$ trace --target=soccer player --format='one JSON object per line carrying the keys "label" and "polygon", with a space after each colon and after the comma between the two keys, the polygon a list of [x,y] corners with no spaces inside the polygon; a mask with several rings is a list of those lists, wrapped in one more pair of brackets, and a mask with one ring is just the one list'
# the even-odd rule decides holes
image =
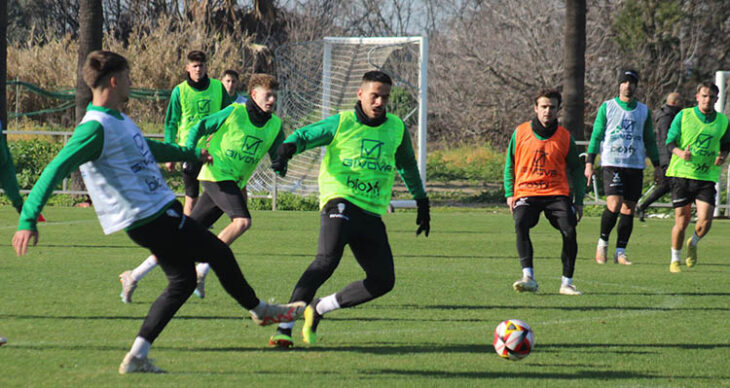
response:
{"label": "soccer player", "polygon": [[658,152],[659,154],[660,166],[659,170],[655,168],[654,177],[655,184],[653,190],[645,200],[637,206],[636,211],[640,221],[644,222],[645,214],[646,209],[654,202],[671,191],[671,179],[666,177],[666,173],[671,155],[667,150],[666,145],[667,135],[674,116],[682,109],[682,105],[680,93],[672,92],[667,95],[666,102],[660,109],[655,118],[655,132]]}
{"label": "soccer player", "polygon": [[[573,284],[573,277],[577,252],[576,226],[582,215],[585,186],[582,168],[575,143],[568,130],[558,125],[557,119],[562,99],[561,94],[555,89],[545,89],[539,91],[533,99],[535,116],[532,120],[519,125],[513,133],[507,151],[504,175],[504,184],[507,203],[515,221],[515,228],[517,236],[517,249],[524,276],[512,285],[517,292],[536,292],[539,284],[535,281],[533,261],[533,248],[529,234],[530,229],[539,223],[540,212],[544,212],[551,225],[561,232],[563,244],[561,257],[563,266],[561,283],[559,293],[565,295],[582,295]],[[570,190],[567,173],[569,169],[574,192],[575,204],[570,200]]]}
{"label": "soccer player", "polygon": [[588,156],[585,168],[585,176],[589,183],[594,172],[593,166],[597,153],[600,152],[604,187],[607,202],[601,220],[600,235],[597,246],[595,259],[598,264],[604,264],[607,260],[607,254],[610,234],[618,219],[616,250],[614,256],[614,264],[631,265],[626,249],[632,230],[635,206],[641,195],[644,171],[647,155],[655,168],[660,165],[650,112],[647,106],[635,99],[639,78],[638,73],[633,70],[624,70],[619,75],[619,95],[613,99],[605,101],[599,108],[587,152]]}
{"label": "soccer player", "polygon": [[182,207],[166,184],[156,161],[185,160],[211,160],[206,150],[201,151],[145,139],[137,126],[121,110],[128,97],[131,84],[128,64],[125,58],[115,53],[106,51],[94,51],[87,57],[82,70],[84,81],[92,90],[92,100],[83,119],[66,145],[45,169],[29,195],[20,216],[18,229],[11,242],[18,256],[26,254],[30,242],[37,243],[38,235],[36,224],[37,216],[58,182],[75,168],[80,167],[100,222],[106,235],[123,229],[135,243],[148,249],[156,255],[168,279],[168,286],[153,304],[130,350],[124,358],[119,368],[121,374],[139,372],[162,373],[147,357],[151,345],[195,288],[195,259],[209,262],[226,290],[239,304],[250,311],[253,320],[260,325],[292,320],[303,312],[305,304],[269,305],[259,299],[244,277],[229,247],[197,222],[182,214]]}
{"label": "soccer player", "polygon": [[226,69],[223,74],[221,78],[221,82],[226,90],[229,96],[235,103],[243,104],[251,97],[243,95],[238,92],[239,78],[239,73],[234,70],[230,69]]}
{"label": "soccer player", "polygon": [[[187,56],[187,63],[185,67],[188,79],[175,86],[171,94],[165,118],[165,141],[169,143],[176,143],[182,146],[186,144],[187,137],[190,130],[199,120],[224,108],[233,101],[220,81],[208,77],[207,70],[207,56],[201,51],[193,50]],[[199,195],[199,182],[197,178],[203,163],[195,162],[182,164],[182,173],[185,190],[184,214],[190,215]],[[167,168],[171,171],[175,171],[175,162],[167,162]]]}
{"label": "soccer player", "polygon": [[[315,147],[326,146],[319,177],[321,220],[318,249],[315,259],[301,276],[289,300],[308,302],[302,332],[304,343],[316,344],[318,324],[324,315],[339,308],[353,307],[384,295],[392,289],[395,282],[394,263],[384,224],[380,216],[387,211],[392,193],[394,170],[398,171],[417,204],[417,235],[423,232],[428,236],[430,229],[430,217],[429,202],[420,177],[407,128],[399,117],[386,112],[386,105],[391,91],[392,79],[382,71],[371,71],[364,74],[357,96],[358,100],[353,111],[346,111],[304,127],[292,133],[278,149],[279,156],[271,167],[281,175],[285,174],[288,160],[294,155]],[[314,298],[318,289],[333,273],[341,259],[345,245],[349,245],[358,264],[365,270],[366,278],[348,285],[338,292],[319,299]],[[294,344],[291,335],[293,324],[280,326],[268,344],[279,347],[290,347]]]}
{"label": "soccer player", "polygon": [[[204,191],[190,216],[208,229],[225,213],[231,219],[231,223],[219,233],[218,237],[229,246],[251,226],[251,218],[244,195],[246,183],[267,151],[273,161],[276,157],[276,150],[285,138],[281,128],[281,120],[272,113],[279,84],[273,76],[266,74],[254,74],[249,81],[249,92],[252,98],[243,105],[235,103],[216,113],[203,119],[190,130],[186,146],[193,149],[200,138],[212,135],[207,142],[209,151],[215,162],[203,166],[198,177],[202,184]],[[139,281],[157,265],[157,258],[153,254],[133,270],[124,272],[118,276],[122,284],[121,298],[124,303],[130,303]],[[208,263],[202,262],[196,266],[197,282],[195,294],[202,299],[205,295],[205,278],[211,267]]]}
{"label": "soccer player", "polygon": [[693,267],[698,261],[697,247],[698,241],[709,232],[712,222],[716,193],[715,184],[719,179],[722,167],[730,149],[730,131],[728,131],[728,119],[724,114],[715,111],[714,106],[718,98],[719,87],[710,82],[702,82],[697,86],[696,93],[697,106],[680,110],[673,120],[666,140],[667,148],[672,155],[666,176],[672,177],[672,201],[675,211],[675,221],[671,235],[671,251],[670,272],[680,273],[681,253],[685,232],[691,218],[691,204],[695,202],[697,218],[693,234],[686,242],[687,253],[686,260],[687,267]]}

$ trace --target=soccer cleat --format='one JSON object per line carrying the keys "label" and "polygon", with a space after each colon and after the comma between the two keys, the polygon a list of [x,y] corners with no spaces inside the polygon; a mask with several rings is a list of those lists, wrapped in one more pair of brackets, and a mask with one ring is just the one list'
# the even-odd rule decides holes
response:
{"label": "soccer cleat", "polygon": [[161,369],[154,365],[152,361],[146,357],[134,357],[131,353],[127,353],[124,358],[120,365],[118,370],[120,374],[137,373],[165,373],[165,371]]}
{"label": "soccer cleat", "polygon": [[645,210],[642,209],[637,207],[636,211],[636,215],[638,218],[640,222],[645,222]]}
{"label": "soccer cleat", "polygon": [[314,303],[307,306],[304,312],[304,324],[302,328],[302,333],[303,341],[308,344],[312,345],[316,344],[317,338],[317,332],[316,334],[317,327],[322,317],[316,310],[315,306],[319,300]]}
{"label": "soccer cleat", "polygon": [[673,261],[670,264],[670,272],[675,273],[679,273],[681,272],[680,263],[681,262]]}
{"label": "soccer cleat", "polygon": [[7,338],[0,336],[0,346],[7,344],[8,341]]}
{"label": "soccer cleat", "polygon": [[607,260],[607,256],[608,246],[604,246],[598,245],[596,249],[596,254],[595,259],[596,263],[601,264],[605,264]]}
{"label": "soccer cleat", "polygon": [[521,279],[513,283],[513,288],[518,292],[538,292],[538,284],[532,277],[526,276]]}
{"label": "soccer cleat", "polygon": [[614,257],[614,262],[615,264],[628,265],[632,265],[632,262],[628,260],[627,256],[624,251],[624,253],[617,253]]}
{"label": "soccer cleat", "polygon": [[570,284],[562,284],[559,290],[560,295],[581,295],[583,294],[579,291],[577,289],[574,285]]}
{"label": "soccer cleat", "polygon": [[292,337],[291,336],[291,329],[284,329],[278,328],[275,334],[269,340],[269,346],[273,347],[285,349],[291,348],[294,346]]}
{"label": "soccer cleat", "polygon": [[686,263],[687,267],[691,268],[692,267],[696,265],[698,260],[697,253],[697,246],[691,244],[691,238],[689,238],[686,243],[687,252]]}
{"label": "soccer cleat", "polygon": [[132,293],[136,290],[137,286],[137,282],[132,276],[132,271],[127,270],[129,271],[125,271],[119,275],[119,280],[122,285],[122,290],[120,294],[121,299],[123,303],[132,303]]}
{"label": "soccer cleat", "polygon": [[205,275],[197,274],[197,282],[196,287],[194,291],[194,293],[198,298],[203,299],[205,296]]}
{"label": "soccer cleat", "polygon": [[300,317],[306,308],[306,304],[300,301],[283,305],[275,304],[269,304],[265,306],[265,311],[260,315],[256,314],[252,309],[250,312],[252,320],[257,324],[261,326],[265,326],[273,323],[288,322],[293,321]]}

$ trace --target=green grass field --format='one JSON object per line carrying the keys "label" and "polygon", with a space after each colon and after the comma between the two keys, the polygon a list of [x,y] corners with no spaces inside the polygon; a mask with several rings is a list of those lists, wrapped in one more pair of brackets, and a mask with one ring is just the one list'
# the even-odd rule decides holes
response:
{"label": "green grass field", "polygon": [[[557,386],[561,387],[610,386],[730,386],[728,321],[730,317],[729,221],[717,221],[708,237],[700,243],[700,264],[678,275],[668,272],[670,221],[650,219],[647,223],[636,222],[629,250],[634,266],[598,265],[592,261],[600,218],[587,218],[578,226],[579,254],[574,284],[585,294],[579,297],[560,296],[560,236],[543,218],[533,232],[539,294],[516,294],[510,286],[521,274],[514,245],[513,223],[509,215],[488,210],[434,211],[430,238],[415,237],[415,212],[401,212],[384,216],[396,261],[397,285],[391,293],[368,304],[331,313],[320,325],[318,346],[305,346],[297,334],[293,351],[270,350],[266,343],[275,328],[255,326],[243,311],[225,294],[214,276],[209,277],[206,300],[191,298],[154,344],[150,355],[169,374],[118,376],[117,368],[131,344],[151,303],[166,283],[159,268],[142,281],[130,306],[120,303],[117,274],[138,264],[148,254],[121,233],[105,237],[91,209],[48,207],[43,213],[50,221],[40,227],[40,243],[21,259],[15,257],[10,241],[18,219],[11,207],[0,208],[0,296],[0,333],[10,341],[0,349],[1,386],[157,386],[332,386]],[[240,265],[262,300],[286,301],[299,275],[309,264],[316,249],[319,220],[316,212],[253,212],[253,228],[232,246]],[[531,356],[517,363],[497,358],[491,345],[494,326],[508,317],[526,320],[536,333],[536,345]],[[319,290],[322,297],[363,276],[348,250],[336,274]]]}

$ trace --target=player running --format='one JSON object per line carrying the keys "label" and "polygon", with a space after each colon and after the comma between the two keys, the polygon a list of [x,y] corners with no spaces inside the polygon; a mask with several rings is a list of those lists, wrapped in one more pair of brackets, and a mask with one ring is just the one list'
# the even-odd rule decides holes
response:
{"label": "player running", "polygon": [[619,74],[619,95],[613,99],[605,101],[599,108],[588,149],[588,157],[585,168],[585,176],[589,183],[594,172],[593,165],[597,154],[600,150],[606,206],[601,219],[600,235],[597,246],[595,259],[598,264],[604,264],[607,260],[607,254],[610,234],[618,219],[616,250],[614,256],[614,264],[631,265],[626,249],[633,227],[634,211],[641,194],[643,182],[643,170],[646,164],[645,160],[648,155],[655,169],[659,167],[659,159],[650,111],[647,106],[635,99],[639,78],[638,73],[633,70],[625,70]]}
{"label": "player running", "polygon": [[[565,295],[582,295],[573,284],[573,277],[577,252],[576,225],[582,216],[585,179],[582,174],[582,166],[575,143],[568,130],[558,125],[557,118],[562,99],[560,93],[553,89],[545,89],[538,92],[534,99],[535,116],[532,120],[519,125],[513,133],[507,151],[504,175],[504,184],[507,203],[514,218],[517,237],[517,249],[524,276],[512,285],[517,292],[538,292],[538,284],[535,280],[533,262],[533,248],[530,238],[529,232],[539,221],[540,213],[544,212],[551,225],[561,232],[563,242],[561,258],[563,264],[561,285],[558,293]],[[576,202],[571,202],[567,171],[569,169]]]}
{"label": "player running", "polygon": [[715,111],[714,105],[717,101],[719,90],[717,86],[709,81],[698,84],[696,96],[697,106],[680,110],[673,120],[667,137],[667,148],[672,155],[666,176],[672,177],[672,201],[675,212],[675,222],[671,234],[671,251],[670,272],[680,273],[681,253],[685,232],[691,218],[691,204],[695,202],[697,218],[693,234],[686,242],[687,253],[686,260],[687,267],[693,267],[698,263],[697,245],[700,239],[708,233],[712,224],[716,192],[715,185],[719,179],[722,167],[730,150],[730,131],[728,131],[728,119],[724,114]]}
{"label": "player running", "polygon": [[92,90],[93,98],[84,117],[67,144],[45,169],[30,193],[21,213],[18,229],[11,242],[18,256],[25,255],[30,242],[37,243],[38,237],[36,222],[39,213],[59,181],[75,168],[79,167],[105,234],[124,230],[133,241],[156,255],[168,279],[168,286],[152,305],[130,350],[124,358],[119,368],[121,374],[138,372],[159,373],[164,372],[147,358],[152,343],[195,289],[195,259],[209,262],[226,291],[242,306],[250,311],[253,320],[260,325],[296,319],[304,310],[306,304],[270,305],[260,300],[244,277],[229,247],[197,222],[183,214],[182,207],[166,184],[157,165],[157,161],[188,160],[210,161],[208,152],[145,139],[137,126],[120,110],[128,99],[131,85],[128,62],[124,57],[110,51],[93,51],[87,58],[83,66],[83,79]]}
{"label": "player running", "polygon": [[[357,92],[358,101],[353,111],[346,111],[304,127],[291,134],[278,149],[279,157],[271,167],[284,174],[289,159],[294,155],[315,147],[326,146],[319,177],[321,220],[318,249],[315,259],[302,275],[294,289],[290,300],[308,302],[302,334],[304,343],[316,344],[318,324],[324,315],[336,309],[353,307],[384,295],[393,288],[395,281],[393,258],[381,214],[385,214],[390,201],[394,179],[394,170],[398,171],[418,205],[417,234],[430,232],[430,218],[429,203],[417,167],[408,130],[400,118],[385,111],[393,80],[381,71],[371,71],[364,74],[361,85]],[[341,259],[345,245],[349,245],[358,263],[366,273],[366,279],[351,283],[338,292],[315,300],[316,291],[333,273]],[[290,347],[294,344],[291,335],[293,323],[279,326],[269,345],[280,347]]]}
{"label": "player running", "polygon": [[[187,139],[187,147],[194,148],[200,138],[210,136],[207,146],[214,162],[203,166],[198,177],[205,191],[189,216],[207,228],[213,225],[224,213],[231,219],[231,223],[219,233],[218,237],[229,246],[251,226],[251,219],[243,189],[262,158],[268,153],[272,161],[276,158],[276,150],[285,138],[281,128],[281,120],[272,113],[279,84],[273,76],[266,74],[254,74],[249,81],[250,100],[243,105],[235,103],[220,111],[203,119],[191,129]],[[122,287],[121,297],[123,302],[130,303],[139,281],[156,266],[157,259],[152,255],[133,270],[123,272],[120,276]],[[205,295],[205,278],[211,266],[203,261],[196,266],[197,282],[195,294],[202,299]]]}

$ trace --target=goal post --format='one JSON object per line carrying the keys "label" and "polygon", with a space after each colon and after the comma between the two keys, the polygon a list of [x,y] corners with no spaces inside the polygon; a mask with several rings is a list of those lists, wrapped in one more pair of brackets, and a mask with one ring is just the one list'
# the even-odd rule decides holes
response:
{"label": "goal post", "polygon": [[[727,169],[726,184],[726,203],[723,207],[722,203],[721,178],[716,185],[716,199],[715,208],[713,216],[718,217],[722,215],[721,208],[724,207],[724,213],[725,217],[730,217],[730,168]],[[727,80],[730,75],[730,71],[716,71],[715,76],[715,83],[718,88],[718,99],[715,105],[715,110],[721,113],[725,113],[726,92],[727,86]]]}
{"label": "goal post", "polygon": [[[275,50],[276,69],[280,87],[276,113],[282,120],[285,132],[289,134],[294,130],[331,116],[345,110],[352,110],[357,100],[357,91],[364,73],[373,70],[379,70],[389,74],[393,81],[388,111],[401,117],[414,138],[419,174],[425,186],[426,178],[428,41],[425,36],[407,37],[326,37],[318,40],[285,44]],[[290,161],[287,176],[283,178],[275,176],[266,163],[259,166],[249,182],[249,191],[271,193],[275,206],[277,192],[287,192],[299,195],[311,195],[318,192],[317,178],[325,148],[305,151]],[[414,201],[397,201],[394,206],[416,206]]]}

